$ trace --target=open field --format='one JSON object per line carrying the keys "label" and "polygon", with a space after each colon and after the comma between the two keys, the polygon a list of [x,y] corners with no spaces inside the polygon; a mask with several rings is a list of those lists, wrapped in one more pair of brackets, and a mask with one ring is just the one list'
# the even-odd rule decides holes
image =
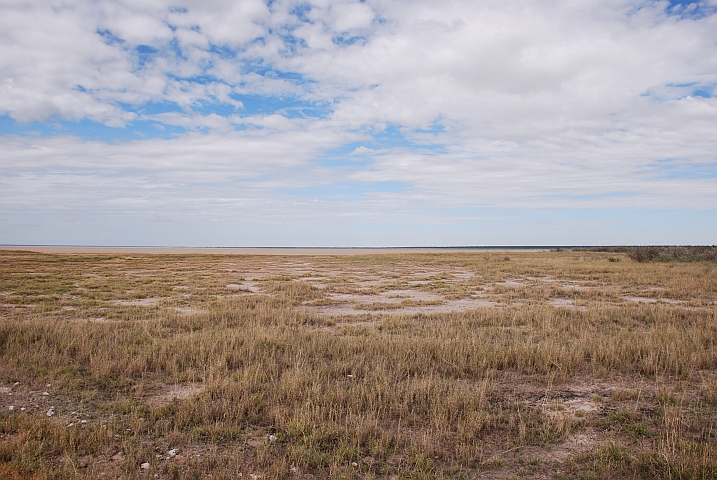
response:
{"label": "open field", "polygon": [[575,251],[392,253],[377,255],[151,255],[128,252],[66,255],[2,250],[0,254],[0,478],[252,478],[644,478],[717,479],[717,261],[672,262],[635,261],[624,252]]}

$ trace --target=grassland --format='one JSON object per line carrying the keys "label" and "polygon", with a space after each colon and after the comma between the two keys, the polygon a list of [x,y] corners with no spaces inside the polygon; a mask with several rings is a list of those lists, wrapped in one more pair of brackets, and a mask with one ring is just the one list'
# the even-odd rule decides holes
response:
{"label": "grassland", "polygon": [[627,252],[488,252],[349,256],[123,255],[57,255],[4,251],[0,253],[0,478],[253,478],[642,478],[717,479],[717,265],[714,261],[635,262]]}

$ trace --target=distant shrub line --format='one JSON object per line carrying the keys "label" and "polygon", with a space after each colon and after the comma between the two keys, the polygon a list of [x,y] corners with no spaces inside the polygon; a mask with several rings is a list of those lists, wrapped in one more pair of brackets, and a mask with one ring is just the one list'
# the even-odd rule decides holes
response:
{"label": "distant shrub line", "polygon": [[637,247],[592,247],[587,250],[596,252],[625,253],[633,260],[640,262],[684,262],[713,261],[717,261],[717,246],[641,246]]}

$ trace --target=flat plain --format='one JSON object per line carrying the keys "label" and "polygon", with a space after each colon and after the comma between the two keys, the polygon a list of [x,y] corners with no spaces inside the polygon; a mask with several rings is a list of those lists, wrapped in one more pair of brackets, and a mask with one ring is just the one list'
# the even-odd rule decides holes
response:
{"label": "flat plain", "polygon": [[717,478],[717,263],[713,261],[677,262],[635,261],[622,252],[562,251],[391,252],[379,255],[247,255],[151,254],[127,252],[58,254],[2,250],[0,254],[0,478],[156,478],[169,479],[222,478],[651,478],[698,479]]}

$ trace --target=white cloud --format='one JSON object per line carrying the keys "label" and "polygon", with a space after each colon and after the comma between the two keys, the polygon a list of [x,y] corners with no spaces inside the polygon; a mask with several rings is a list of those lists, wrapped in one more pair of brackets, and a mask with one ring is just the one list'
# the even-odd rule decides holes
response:
{"label": "white cloud", "polygon": [[[0,113],[21,122],[89,119],[119,128],[137,120],[187,128],[188,133],[172,139],[106,143],[64,136],[50,138],[0,137],[0,168],[5,179],[3,203],[17,205],[39,204],[20,185],[36,185],[50,199],[63,197],[71,178],[104,178],[113,171],[118,184],[139,190],[138,178],[151,178],[170,199],[184,194],[196,204],[215,205],[202,186],[179,188],[174,181],[236,182],[257,216],[263,211],[281,218],[282,192],[346,182],[404,184],[402,192],[354,198],[344,208],[419,213],[429,205],[451,208],[509,207],[662,208],[708,208],[716,204],[717,98],[717,15],[697,15],[716,2],[669,10],[668,3],[620,0],[576,2],[385,0],[258,1],[69,1],[4,2],[0,8]],[[351,152],[367,163],[333,167],[325,162],[328,152],[351,143]],[[148,103],[177,106],[162,114],[145,110]],[[323,114],[304,116],[303,109],[319,103]],[[287,207],[285,217],[297,218],[295,210]]]}
{"label": "white cloud", "polygon": [[370,6],[364,3],[347,2],[345,3],[338,3],[332,6],[330,10],[330,14],[331,20],[330,25],[332,29],[337,32],[350,32],[362,29],[366,29],[370,27],[375,17],[374,13]]}
{"label": "white cloud", "polygon": [[373,149],[368,148],[362,145],[353,150],[350,154],[353,155],[367,155],[371,154],[375,152],[375,150]]}

